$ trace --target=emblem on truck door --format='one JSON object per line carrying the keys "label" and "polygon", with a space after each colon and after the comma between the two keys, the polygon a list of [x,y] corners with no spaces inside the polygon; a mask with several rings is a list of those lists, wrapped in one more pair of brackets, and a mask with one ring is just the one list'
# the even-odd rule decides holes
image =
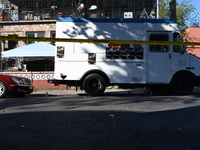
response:
{"label": "emblem on truck door", "polygon": [[88,56],[88,64],[90,64],[91,66],[91,64],[95,65],[96,63],[96,53],[89,53]]}
{"label": "emblem on truck door", "polygon": [[60,77],[64,80],[67,76],[68,75],[63,75],[61,72]]}
{"label": "emblem on truck door", "polygon": [[57,46],[57,58],[64,58],[64,53],[65,47],[63,46]]}

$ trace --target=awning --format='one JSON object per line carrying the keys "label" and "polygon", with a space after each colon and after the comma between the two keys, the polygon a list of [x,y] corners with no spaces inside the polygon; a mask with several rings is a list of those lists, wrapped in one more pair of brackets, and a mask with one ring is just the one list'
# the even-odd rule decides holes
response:
{"label": "awning", "polygon": [[38,43],[31,44],[24,46],[13,49],[6,51],[2,52],[2,57],[42,57],[40,56],[45,57],[54,57],[55,55],[55,46],[52,45],[44,42],[36,42]]}

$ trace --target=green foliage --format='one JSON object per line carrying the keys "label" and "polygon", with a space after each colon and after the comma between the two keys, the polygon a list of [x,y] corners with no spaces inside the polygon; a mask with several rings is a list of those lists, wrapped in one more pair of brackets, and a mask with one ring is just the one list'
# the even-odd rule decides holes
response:
{"label": "green foliage", "polygon": [[[194,0],[176,0],[177,4],[176,3],[177,18],[177,22],[179,26],[180,30],[185,30],[187,28],[188,24],[194,23],[194,18],[197,17],[193,15],[197,14],[197,10],[193,4],[190,3]],[[164,19],[169,19],[170,17],[169,0],[159,0],[159,18]],[[199,24],[197,23],[196,23],[194,24]]]}

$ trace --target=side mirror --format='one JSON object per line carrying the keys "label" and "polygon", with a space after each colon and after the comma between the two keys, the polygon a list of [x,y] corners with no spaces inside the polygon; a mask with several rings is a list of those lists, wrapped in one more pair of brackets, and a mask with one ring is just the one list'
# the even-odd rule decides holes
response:
{"label": "side mirror", "polygon": [[183,54],[186,52],[186,46],[181,46],[181,50],[180,53]]}
{"label": "side mirror", "polygon": [[186,50],[185,46],[173,46],[173,48],[174,52],[175,52],[179,53],[184,54]]}

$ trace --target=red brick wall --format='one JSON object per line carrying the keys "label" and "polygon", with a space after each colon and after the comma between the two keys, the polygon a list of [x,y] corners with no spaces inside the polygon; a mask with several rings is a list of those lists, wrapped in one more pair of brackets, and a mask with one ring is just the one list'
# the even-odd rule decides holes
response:
{"label": "red brick wall", "polygon": [[54,90],[52,89],[56,90],[60,89],[58,90],[62,90],[66,89],[66,85],[62,85],[56,86],[55,85],[51,83],[47,83],[47,80],[33,80],[32,82],[36,90]]}
{"label": "red brick wall", "polygon": [[64,89],[62,90],[66,89],[66,85],[62,85],[56,86],[55,85],[51,83],[47,83],[48,78],[49,79],[53,79],[54,73],[52,72],[3,72],[3,74],[6,74],[18,76],[29,78],[33,84],[36,90],[41,90],[60,89],[58,90]]}
{"label": "red brick wall", "polygon": [[[26,32],[38,32],[42,31],[45,32],[45,35],[43,36],[48,38],[51,37],[51,31],[56,31],[56,20],[52,22],[33,21],[32,22],[28,21],[29,22],[21,21],[14,21],[9,24],[5,24],[1,29],[0,27],[1,36],[16,35],[20,37],[27,37]],[[8,48],[8,42],[7,40],[1,43],[2,51],[3,51]],[[20,47],[26,45],[26,42],[24,41],[18,41],[17,47]]]}

